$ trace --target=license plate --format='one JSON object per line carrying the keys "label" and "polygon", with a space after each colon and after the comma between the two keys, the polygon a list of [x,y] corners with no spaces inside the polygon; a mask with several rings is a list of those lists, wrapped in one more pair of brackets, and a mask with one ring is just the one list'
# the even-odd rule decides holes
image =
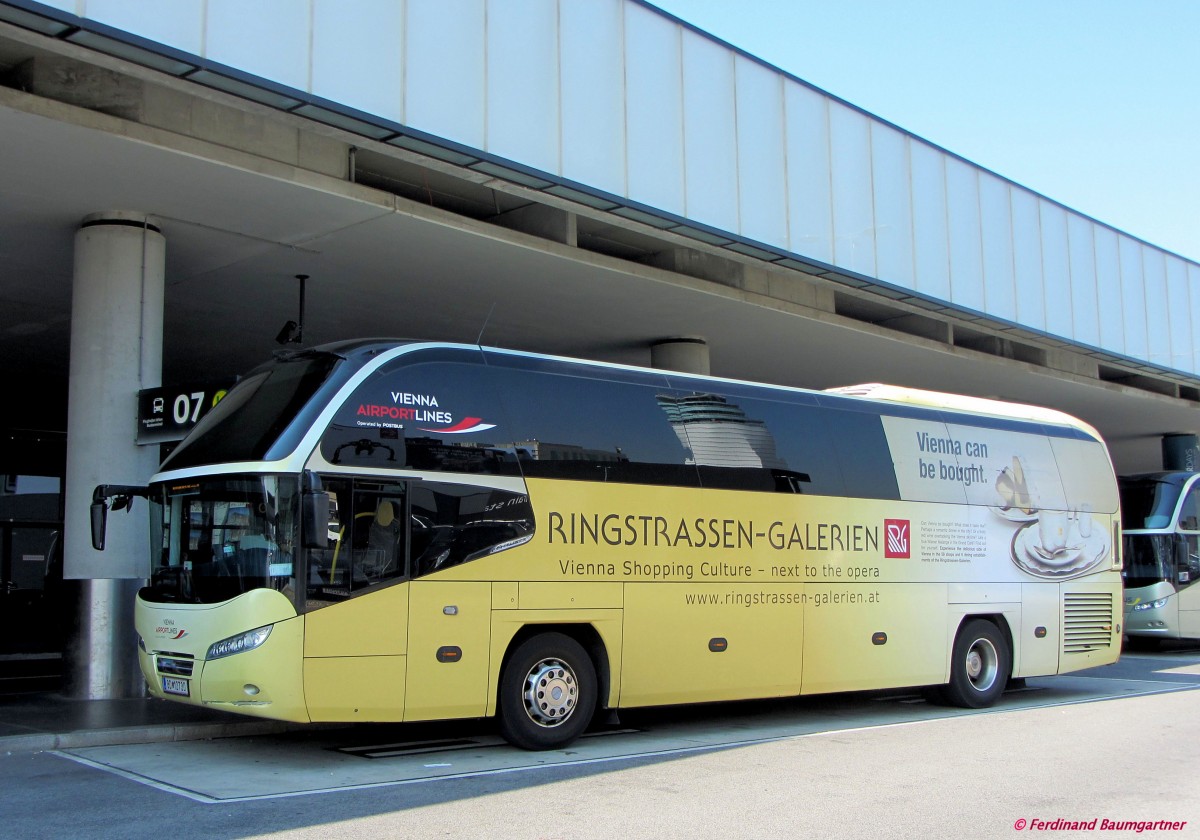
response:
{"label": "license plate", "polygon": [[164,693],[185,696],[189,696],[189,681],[185,679],[166,677],[162,677],[162,685]]}

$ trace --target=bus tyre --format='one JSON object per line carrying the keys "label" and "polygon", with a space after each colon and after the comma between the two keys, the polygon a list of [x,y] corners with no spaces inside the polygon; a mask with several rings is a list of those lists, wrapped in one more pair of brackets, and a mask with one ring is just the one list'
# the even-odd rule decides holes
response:
{"label": "bus tyre", "polygon": [[597,680],[594,666],[584,648],[573,639],[560,633],[547,633],[526,640],[513,653],[501,678],[499,693],[500,732],[509,743],[527,750],[544,750],[562,747],[579,737],[590,723],[597,700]]}
{"label": "bus tyre", "polygon": [[1011,653],[1003,631],[989,621],[974,618],[964,624],[956,637],[953,650],[949,683],[941,688],[941,699],[951,705],[968,708],[984,708],[995,703],[1004,691],[1011,670]]}

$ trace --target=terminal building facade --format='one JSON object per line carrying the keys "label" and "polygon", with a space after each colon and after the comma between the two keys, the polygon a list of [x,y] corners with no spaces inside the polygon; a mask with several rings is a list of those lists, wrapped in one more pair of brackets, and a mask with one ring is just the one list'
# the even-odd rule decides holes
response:
{"label": "terminal building facade", "polygon": [[[281,347],[373,335],[464,341],[814,388],[883,382],[1046,405],[1080,416],[1105,434],[1120,473],[1194,461],[1200,402],[1200,266],[1038,194],[840,100],[639,0],[264,0],[250,4],[227,0],[0,0],[0,278],[0,364],[10,393],[0,422],[2,655],[9,659],[67,654],[68,684],[78,697],[115,697],[138,690],[127,611],[147,568],[145,508],[110,522],[108,551],[91,550],[86,513],[96,483],[144,483],[173,439],[235,378]],[[763,463],[775,456],[749,420],[717,409]],[[694,422],[702,406],[680,406],[678,423]]]}

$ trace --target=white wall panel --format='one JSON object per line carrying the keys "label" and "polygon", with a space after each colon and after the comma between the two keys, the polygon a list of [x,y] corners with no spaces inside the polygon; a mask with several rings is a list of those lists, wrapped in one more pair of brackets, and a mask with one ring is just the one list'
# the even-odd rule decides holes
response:
{"label": "white wall panel", "polygon": [[1013,254],[1016,285],[1017,322],[1036,330],[1044,330],[1046,326],[1046,312],[1043,288],[1043,277],[1039,199],[1027,190],[1017,188],[1012,190],[1010,195],[1013,227]]}
{"label": "white wall panel", "polygon": [[836,102],[829,104],[831,136],[832,190],[834,223],[834,261],[837,265],[868,276],[875,275],[874,226],[871,174],[870,123],[863,114]]}
{"label": "white wall panel", "polygon": [[1009,321],[1017,321],[1012,225],[1011,188],[1009,183],[985,172],[979,172],[979,192],[985,308],[988,313]]}
{"label": "white wall panel", "polygon": [[975,168],[955,158],[946,158],[947,216],[948,220],[952,300],[957,304],[979,312],[985,309],[984,295],[978,176]]}
{"label": "white wall panel", "polygon": [[633,0],[45,0],[45,6],[82,16],[147,39],[477,149],[777,248],[1061,337],[1189,372],[1200,372],[1200,267],[1104,227],[852,108]]}
{"label": "white wall panel", "polygon": [[879,278],[893,284],[911,289],[916,288],[913,246],[912,197],[912,180],[908,157],[908,138],[900,132],[880,123],[872,123],[870,129],[873,193],[877,267]]}
{"label": "white wall panel", "polygon": [[562,124],[561,156],[564,177],[619,195],[625,194],[625,121],[624,48],[622,4],[603,0],[570,0],[560,3],[560,104]]}
{"label": "white wall panel", "polygon": [[685,212],[683,164],[683,130],[680,26],[639,5],[625,3],[626,104],[626,142],[628,195],[633,200],[677,214]]}
{"label": "white wall panel", "polygon": [[250,4],[243,0],[208,0],[205,57],[255,75],[301,90],[309,90],[310,52],[310,7],[308,2],[297,3],[292,0],[256,0]]}
{"label": "white wall panel", "polygon": [[87,0],[78,4],[82,9],[77,12],[76,3],[72,1],[46,4],[102,22],[108,25],[195,55],[202,55],[204,48],[205,0],[173,0],[169,4],[158,0]]}
{"label": "white wall panel", "polygon": [[1166,269],[1168,310],[1168,320],[1170,329],[1171,349],[1170,367],[1178,369],[1188,369],[1193,360],[1193,324],[1191,314],[1191,292],[1189,288],[1187,263],[1175,256],[1166,256]]}
{"label": "white wall panel", "polygon": [[787,247],[788,232],[782,76],[742,56],[735,58],[737,139],[737,160],[740,231],[743,236],[782,247]]}
{"label": "white wall panel", "polygon": [[1096,225],[1094,232],[1099,324],[1099,345],[1116,353],[1126,353],[1123,311],[1122,307],[1123,293],[1121,278],[1118,236],[1112,229]]}
{"label": "white wall panel", "polygon": [[405,123],[423,131],[479,149],[485,147],[485,0],[456,0],[452,3],[444,3],[439,0],[407,0],[405,35]]}
{"label": "white wall panel", "polygon": [[1121,304],[1125,354],[1149,361],[1149,327],[1145,289],[1145,275],[1140,243],[1122,234],[1118,239],[1119,263],[1122,291]]}
{"label": "white wall panel", "polygon": [[738,209],[737,130],[735,98],[734,53],[690,30],[683,29],[681,34],[683,83],[683,151],[685,167],[686,215],[691,219],[732,232],[739,231]]}
{"label": "white wall panel", "polygon": [[1072,323],[1070,269],[1067,234],[1067,213],[1062,207],[1041,198],[1038,203],[1041,223],[1041,238],[1044,293],[1046,317],[1046,330],[1065,339],[1071,337]]}
{"label": "white wall panel", "polygon": [[916,279],[916,288],[924,294],[945,301],[950,301],[949,238],[947,220],[945,156],[922,142],[911,142],[909,147],[913,189],[913,219]]}
{"label": "white wall panel", "polygon": [[1149,361],[1158,365],[1169,365],[1171,354],[1170,324],[1168,308],[1169,304],[1167,291],[1166,260],[1163,252],[1141,244],[1143,264],[1149,344]]}
{"label": "white wall panel", "polygon": [[[354,13],[348,15],[345,0],[312,0],[313,17],[311,93],[393,121],[403,122],[404,63],[405,47],[403,5],[392,0],[355,0]],[[363,26],[363,20],[370,20],[370,26]]]}
{"label": "white wall panel", "polygon": [[1093,233],[1095,224],[1075,214],[1068,214],[1068,247],[1071,283],[1072,331],[1070,337],[1077,341],[1093,346],[1099,345],[1099,318],[1096,281],[1095,248]]}
{"label": "white wall panel", "polygon": [[487,151],[556,174],[560,172],[559,139],[559,54],[557,0],[488,0],[486,57],[487,93]]}
{"label": "white wall panel", "polygon": [[784,87],[789,231],[789,246],[793,252],[828,263],[833,262],[833,227],[830,170],[830,145],[827,98],[796,82],[787,81]]}

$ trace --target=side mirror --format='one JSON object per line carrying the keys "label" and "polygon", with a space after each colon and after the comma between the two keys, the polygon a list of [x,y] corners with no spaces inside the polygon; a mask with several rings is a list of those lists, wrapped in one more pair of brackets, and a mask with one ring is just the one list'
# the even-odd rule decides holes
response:
{"label": "side mirror", "polygon": [[319,491],[306,491],[302,497],[302,506],[301,515],[304,547],[308,549],[323,549],[328,547],[328,533],[330,517],[330,497],[327,492]]}
{"label": "side mirror", "polygon": [[107,506],[105,500],[95,501],[90,505],[91,529],[91,539],[93,548],[98,551],[103,551],[105,546],[106,525],[107,517]]}
{"label": "side mirror", "polygon": [[112,499],[112,510],[131,509],[133,496],[149,497],[149,488],[142,486],[120,485],[99,485],[94,488],[90,509],[92,547],[98,551],[104,550],[105,542],[108,500]]}

